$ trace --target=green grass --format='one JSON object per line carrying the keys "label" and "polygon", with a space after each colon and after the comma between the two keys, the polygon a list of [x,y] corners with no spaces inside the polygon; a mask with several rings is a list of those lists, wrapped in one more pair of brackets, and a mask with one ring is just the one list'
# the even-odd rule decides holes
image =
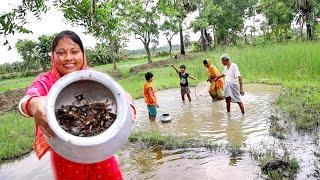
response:
{"label": "green grass", "polygon": [[0,80],[0,93],[10,90],[18,89],[28,87],[30,85],[34,78],[35,77],[31,76],[29,77],[21,77],[12,79]]}
{"label": "green grass", "polygon": [[290,114],[295,123],[299,129],[311,130],[319,126],[320,122],[320,83],[316,82],[312,83],[297,82],[288,84],[285,85],[286,89],[279,98],[277,102],[282,109]]}
{"label": "green grass", "polygon": [[30,119],[22,118],[20,114],[14,113],[4,115],[0,116],[0,139],[1,137],[0,146],[0,164],[6,160],[15,158],[19,157],[24,154],[29,153],[33,148],[32,144],[34,140],[34,125],[33,120]]}
{"label": "green grass", "polygon": [[[136,56],[138,57],[131,58],[127,60],[123,60],[119,62],[116,64],[117,68],[117,70],[119,70],[122,77],[122,78],[126,78],[130,76],[129,72],[132,67],[133,69],[133,67],[147,63],[147,61],[146,57],[142,56]],[[107,72],[107,73],[111,71],[113,67],[113,64],[105,64],[107,65],[103,65],[95,66],[94,69],[101,72]],[[165,60],[169,58],[170,57],[153,57],[152,60],[154,62],[160,61],[161,60]]]}
{"label": "green grass", "polygon": [[261,170],[262,168],[262,173],[267,176],[266,179],[294,179],[294,178],[300,167],[298,160],[295,158],[290,157],[289,154],[285,153],[285,155],[281,156],[280,156],[273,150],[267,150],[267,151],[259,156],[253,156],[256,157],[260,157],[255,159],[260,163]]}
{"label": "green grass", "polygon": [[132,143],[142,143],[144,148],[145,147],[159,148],[166,149],[170,149],[191,148],[198,148],[203,147],[207,149],[212,151],[216,150],[220,150],[221,147],[222,149],[222,144],[217,144],[212,141],[201,141],[193,139],[188,139],[177,137],[176,137],[169,135],[162,135],[161,133],[157,132],[150,131],[146,131],[144,132],[134,132],[130,134],[129,141]]}
{"label": "green grass", "polygon": [[[252,149],[249,151],[251,154],[253,159],[254,159],[258,162],[260,167],[261,167],[262,177],[265,179],[294,179],[300,168],[299,162],[296,158],[291,156],[289,153],[287,148],[282,144],[282,146],[278,147],[268,148],[259,149],[261,150]],[[282,148],[280,152],[278,148]]]}

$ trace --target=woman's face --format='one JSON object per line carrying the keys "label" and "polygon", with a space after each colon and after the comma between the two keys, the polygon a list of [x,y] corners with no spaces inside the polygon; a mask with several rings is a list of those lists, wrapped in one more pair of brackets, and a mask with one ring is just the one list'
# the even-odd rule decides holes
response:
{"label": "woman's face", "polygon": [[65,37],[60,40],[59,41],[53,53],[53,57],[54,65],[55,63],[57,69],[60,73],[61,75],[65,75],[67,74],[81,69],[84,64],[84,55],[81,50],[80,46],[76,43],[70,38],[66,37]]}

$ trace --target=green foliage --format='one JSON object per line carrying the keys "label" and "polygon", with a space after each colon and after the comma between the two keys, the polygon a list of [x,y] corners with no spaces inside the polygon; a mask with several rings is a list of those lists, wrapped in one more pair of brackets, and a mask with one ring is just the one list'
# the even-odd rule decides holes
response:
{"label": "green foliage", "polygon": [[192,43],[192,51],[195,52],[200,52],[202,49],[200,42],[196,41]]}
{"label": "green foliage", "polygon": [[0,67],[0,74],[3,74],[12,73],[25,71],[25,67],[24,62],[12,62],[14,63],[9,63],[1,64]]}
{"label": "green foliage", "polygon": [[0,93],[10,90],[25,88],[29,86],[34,78],[34,76],[29,76],[31,77],[18,77],[11,79],[5,79],[0,81]]}
{"label": "green foliage", "polygon": [[67,0],[61,2],[58,6],[64,13],[65,18],[76,25],[80,25],[86,28],[88,32],[101,41],[105,44],[109,45],[104,47],[110,52],[109,54],[114,64],[113,68],[116,69],[116,57],[120,51],[120,49],[123,45],[124,37],[127,32],[126,21],[128,8],[128,4],[130,1],[126,0],[104,1],[97,1],[85,0],[76,2],[72,0]]}
{"label": "green foliage", "polygon": [[[0,21],[0,35],[4,35],[5,36],[11,34],[13,35],[18,32],[19,33],[30,33],[31,31],[24,27],[27,22],[25,17],[27,13],[30,14],[30,12],[36,17],[39,19],[42,13],[47,11],[49,9],[46,5],[44,0],[23,0],[21,5],[17,7],[6,13],[2,13],[0,16],[1,16]],[[4,45],[8,45],[9,43],[7,39]],[[11,49],[11,46],[9,46],[9,49]]]}
{"label": "green foliage", "polygon": [[41,67],[44,72],[48,68],[46,67],[50,65],[50,58],[49,54],[51,49],[51,43],[53,39],[54,35],[42,35],[38,38],[38,42],[31,40],[26,40],[28,39],[23,40],[19,40],[16,44],[16,48],[18,52],[22,57],[24,61],[24,71],[37,70]]}
{"label": "green foliage", "polygon": [[18,40],[18,41],[15,46],[18,52],[22,57],[23,61],[24,59],[25,68],[26,70],[37,69],[38,67],[38,61],[36,53],[36,48],[37,44],[35,41],[31,40]]}
{"label": "green foliage", "polygon": [[194,21],[192,21],[190,25],[192,28],[194,33],[195,33],[203,29],[207,29],[209,27],[209,23],[206,18],[201,17],[197,17]]}
{"label": "green foliage", "polygon": [[161,133],[157,132],[141,131],[143,132],[134,132],[130,134],[129,141],[132,143],[141,143],[145,145],[146,147],[159,148],[168,149],[189,148],[195,148],[204,147],[209,150],[217,150],[221,148],[223,146],[211,141],[200,141],[198,140],[175,137],[168,135],[162,135]]}
{"label": "green foliage", "polygon": [[157,13],[157,11],[156,6],[149,1],[137,0],[139,1],[131,1],[128,17],[129,27],[130,31],[134,34],[135,38],[140,40],[144,45],[144,47],[146,51],[148,59],[148,63],[152,62],[151,58],[150,47],[150,43],[154,40],[158,38],[159,33],[157,21],[161,18],[160,17]]}
{"label": "green foliage", "polygon": [[[108,45],[102,44],[98,44],[94,47],[96,48],[88,49],[86,49],[86,55],[90,66],[94,66],[101,65],[114,62],[112,60],[112,59],[110,51],[105,47]],[[115,58],[118,59],[118,57]]]}
{"label": "green foliage", "polygon": [[49,54],[51,50],[51,44],[53,40],[54,36],[55,35],[42,35],[38,38],[39,42],[37,44],[36,50],[38,57],[40,66],[42,67],[43,71],[46,71],[48,65],[49,66],[50,64],[50,56]]}
{"label": "green foliage", "polygon": [[282,41],[290,38],[289,33],[291,25],[291,23],[293,20],[295,11],[293,2],[292,1],[280,0],[262,0],[259,4],[257,8],[258,12],[263,14],[267,17],[267,21],[269,26],[272,31],[272,33],[276,38],[278,41]]}
{"label": "green foliage", "polygon": [[256,1],[252,0],[223,0],[219,1],[205,0],[203,7],[201,11],[201,16],[196,19],[192,24],[193,30],[196,32],[202,29],[206,29],[212,27],[215,33],[215,43],[225,45],[230,43],[235,44],[237,39],[238,35],[242,32],[244,24],[244,20],[246,15],[246,10],[255,5]]}
{"label": "green foliage", "polygon": [[294,120],[296,124],[299,129],[312,129],[319,126],[320,122],[320,111],[319,113],[320,105],[319,103],[320,99],[320,83],[299,83],[295,84],[289,83],[285,85],[286,89],[278,100],[277,102],[279,106],[283,108],[285,111],[289,113]]}
{"label": "green foliage", "polygon": [[265,179],[294,179],[294,178],[298,171],[300,167],[298,160],[295,158],[290,156],[286,147],[283,147],[285,152],[284,155],[280,155],[274,150],[267,149],[265,152],[251,152],[253,153],[253,157],[258,161],[261,167],[262,173],[266,175]]}
{"label": "green foliage", "polygon": [[19,157],[24,154],[29,153],[33,148],[32,144],[34,140],[34,124],[32,120],[24,118],[19,114],[15,113],[10,113],[12,114],[8,114],[0,116],[0,140],[1,138],[0,145],[0,164],[7,160]]}

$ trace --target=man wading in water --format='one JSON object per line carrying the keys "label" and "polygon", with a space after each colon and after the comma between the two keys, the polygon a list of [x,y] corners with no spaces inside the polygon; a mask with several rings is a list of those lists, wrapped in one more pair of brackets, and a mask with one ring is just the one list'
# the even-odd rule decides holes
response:
{"label": "man wading in water", "polygon": [[223,77],[225,78],[224,85],[224,95],[226,100],[227,112],[230,112],[230,106],[231,102],[239,104],[240,109],[243,115],[244,114],[245,114],[244,106],[241,100],[240,95],[244,96],[243,85],[241,75],[239,70],[237,64],[231,62],[229,57],[227,54],[223,54],[225,55],[221,56],[221,61],[224,66],[224,69],[223,74],[215,78],[214,81],[216,81],[221,78]]}

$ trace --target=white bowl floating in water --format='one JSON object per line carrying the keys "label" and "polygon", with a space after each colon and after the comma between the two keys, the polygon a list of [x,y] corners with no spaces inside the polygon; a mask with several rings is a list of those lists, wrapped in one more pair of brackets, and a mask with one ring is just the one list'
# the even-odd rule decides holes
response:
{"label": "white bowl floating in water", "polygon": [[[102,161],[116,153],[128,140],[131,130],[132,124],[130,107],[126,97],[125,92],[118,83],[104,73],[90,70],[84,70],[73,72],[64,76],[57,81],[50,90],[46,107],[46,115],[50,128],[52,129],[56,136],[51,138],[46,138],[51,148],[63,157],[71,161],[79,163],[94,163]],[[115,108],[116,118],[112,125],[107,129],[96,135],[88,137],[81,137],[70,134],[63,129],[59,124],[56,118],[55,110],[59,108],[63,105],[70,105],[78,94],[84,94],[94,102],[102,101],[108,98],[115,102]]]}
{"label": "white bowl floating in water", "polygon": [[160,121],[163,122],[170,122],[172,120],[172,116],[170,114],[166,113],[167,114],[162,114],[160,118]]}

